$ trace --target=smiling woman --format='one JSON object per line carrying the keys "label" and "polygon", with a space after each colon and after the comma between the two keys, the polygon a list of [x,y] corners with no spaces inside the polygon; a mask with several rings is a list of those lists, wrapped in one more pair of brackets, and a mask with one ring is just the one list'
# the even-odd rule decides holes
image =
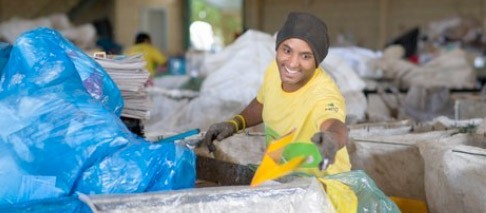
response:
{"label": "smiling woman", "polygon": [[314,59],[311,47],[303,40],[295,38],[291,38],[284,41],[280,45],[277,50],[277,62],[279,69],[280,76],[282,83],[282,89],[287,92],[292,92],[297,90],[305,85],[311,78],[313,76],[316,65],[315,59]]}

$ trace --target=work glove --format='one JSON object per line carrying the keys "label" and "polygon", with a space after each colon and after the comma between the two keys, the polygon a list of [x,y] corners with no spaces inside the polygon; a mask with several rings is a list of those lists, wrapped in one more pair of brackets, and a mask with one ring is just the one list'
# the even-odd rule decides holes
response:
{"label": "work glove", "polygon": [[212,152],[216,150],[216,148],[213,143],[215,139],[219,141],[220,141],[235,134],[237,132],[236,127],[236,126],[231,123],[227,122],[220,122],[222,123],[217,123],[210,126],[204,137],[203,141],[208,147],[209,152]]}
{"label": "work glove", "polygon": [[331,132],[319,132],[315,134],[314,135],[311,139],[312,142],[317,145],[322,157],[322,161],[320,162],[319,167],[322,171],[323,170],[327,169],[328,165],[333,164],[335,160],[336,154],[338,150],[339,144]]}

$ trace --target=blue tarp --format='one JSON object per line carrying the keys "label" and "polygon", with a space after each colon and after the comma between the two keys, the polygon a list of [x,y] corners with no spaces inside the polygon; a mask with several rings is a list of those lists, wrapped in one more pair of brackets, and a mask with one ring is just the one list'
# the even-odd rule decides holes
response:
{"label": "blue tarp", "polygon": [[0,185],[0,209],[11,208],[23,208],[33,201],[63,199],[67,200],[74,199],[77,192],[88,194],[113,193],[127,193],[186,188],[193,188],[195,180],[195,156],[192,150],[175,144],[171,141],[152,144],[131,133],[119,118],[123,105],[121,95],[116,85],[102,67],[56,31],[48,28],[40,28],[22,34],[10,48],[1,53],[9,52],[5,66],[1,71],[0,84]]}

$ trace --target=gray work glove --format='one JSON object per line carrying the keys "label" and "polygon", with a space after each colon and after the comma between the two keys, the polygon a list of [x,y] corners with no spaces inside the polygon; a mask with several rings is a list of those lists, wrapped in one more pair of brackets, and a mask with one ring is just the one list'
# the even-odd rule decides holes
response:
{"label": "gray work glove", "polygon": [[319,165],[319,169],[323,170],[327,169],[328,165],[333,164],[335,160],[336,154],[338,150],[339,144],[331,132],[319,132],[315,134],[314,135],[311,139],[312,142],[317,145],[323,159],[322,160]]}
{"label": "gray work glove", "polygon": [[216,148],[213,143],[215,139],[219,141],[220,141],[235,134],[237,130],[234,124],[227,122],[220,122],[222,123],[217,123],[210,126],[204,137],[203,141],[208,147],[209,152],[212,152],[216,150]]}

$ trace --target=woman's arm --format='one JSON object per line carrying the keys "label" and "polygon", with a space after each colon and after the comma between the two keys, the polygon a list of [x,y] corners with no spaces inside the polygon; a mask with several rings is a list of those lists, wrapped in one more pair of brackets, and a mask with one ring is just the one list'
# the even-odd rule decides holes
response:
{"label": "woman's arm", "polygon": [[[262,116],[263,108],[263,104],[261,104],[255,97],[248,105],[240,114],[244,119],[246,123],[245,124],[245,128],[254,126],[259,124],[263,122]],[[236,116],[232,119],[235,120],[238,124],[240,129],[244,128],[243,127],[243,121],[237,117]]]}
{"label": "woman's arm", "polygon": [[333,137],[336,141],[338,145],[338,150],[345,146],[347,146],[346,145],[348,141],[348,132],[346,127],[345,124],[340,121],[336,119],[328,119],[321,124],[320,128],[321,132],[327,132],[331,133]]}

